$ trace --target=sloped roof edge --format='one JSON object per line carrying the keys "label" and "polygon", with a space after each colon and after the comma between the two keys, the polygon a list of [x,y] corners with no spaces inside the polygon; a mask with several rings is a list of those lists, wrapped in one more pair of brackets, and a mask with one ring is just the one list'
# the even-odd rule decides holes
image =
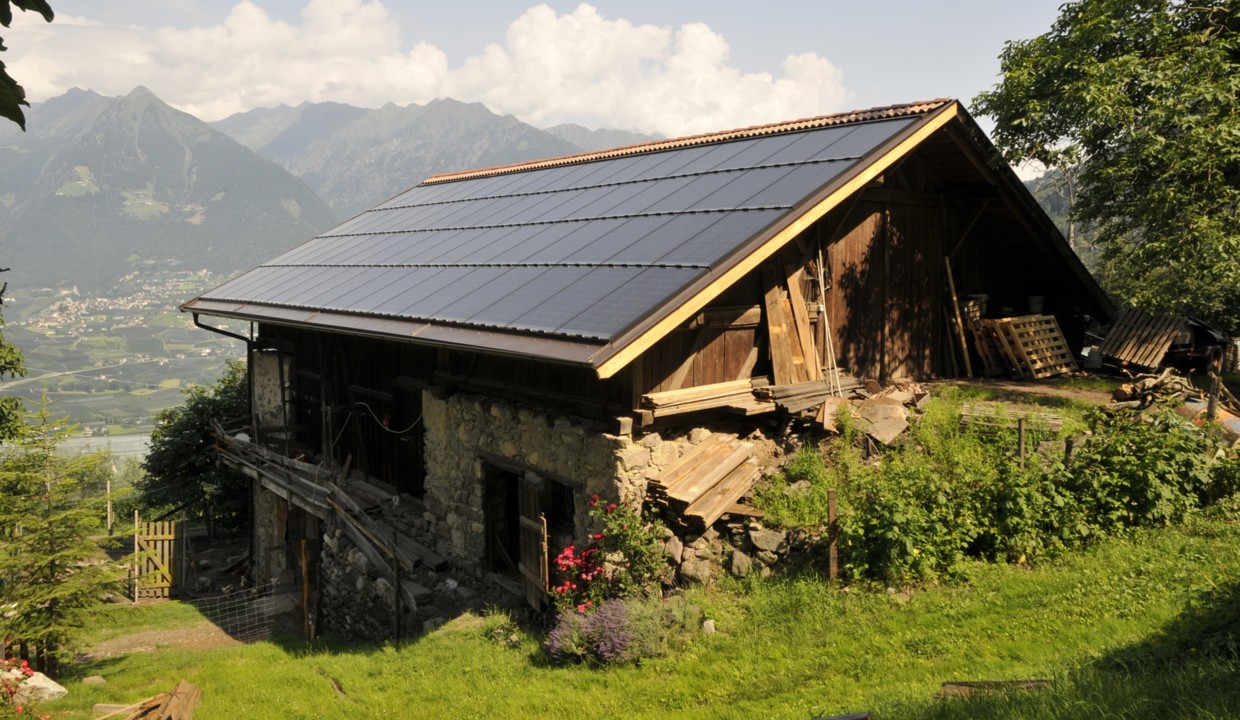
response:
{"label": "sloped roof edge", "polygon": [[957,101],[945,100],[931,105],[921,120],[898,134],[796,208],[741,247],[715,270],[683,290],[644,320],[598,351],[591,359],[599,378],[613,376],[670,332],[691,317],[724,291],[831,210],[880,175],[925,140],[964,112]]}
{"label": "sloped roof edge", "polygon": [[628,156],[740,139],[744,139],[839,125],[928,114],[954,101],[948,98],[936,99],[840,113],[729,130],[654,141],[610,149],[478,169],[434,175],[423,180],[421,184],[433,184],[486,177]]}

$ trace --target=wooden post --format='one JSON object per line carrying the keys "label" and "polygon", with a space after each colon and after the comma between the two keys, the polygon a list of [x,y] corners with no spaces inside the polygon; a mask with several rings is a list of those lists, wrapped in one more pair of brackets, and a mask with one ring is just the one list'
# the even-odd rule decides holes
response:
{"label": "wooden post", "polygon": [[401,588],[400,565],[397,551],[399,534],[398,530],[393,530],[391,560],[393,580],[393,636],[396,642],[401,642]]}
{"label": "wooden post", "polygon": [[313,639],[311,634],[309,601],[310,595],[308,568],[307,540],[303,537],[300,542],[300,556],[302,579],[303,631],[307,640]]}
{"label": "wooden post", "polygon": [[951,268],[951,262],[949,257],[944,258],[946,274],[950,291],[955,320],[955,328],[962,353],[963,361],[968,379],[973,379],[973,373],[968,351],[958,297]]}
{"label": "wooden post", "polygon": [[1020,462],[1020,466],[1023,470],[1025,466],[1026,444],[1026,419],[1022,417],[1017,419],[1018,443],[1018,455]]}
{"label": "wooden post", "polygon": [[[114,526],[114,519],[111,484],[111,477],[108,477],[106,483],[106,506],[107,528],[107,535],[112,537]],[[115,465],[112,466],[115,470]]]}
{"label": "wooden post", "polygon": [[137,557],[140,535],[139,516],[139,512],[136,508],[133,513],[134,517],[134,524],[133,553],[134,557],[133,564],[133,601],[136,605],[138,601],[140,580],[139,573],[139,561]]}
{"label": "wooden post", "polygon": [[828,489],[828,579],[837,579],[839,570],[838,557],[838,524],[836,498],[836,489]]}

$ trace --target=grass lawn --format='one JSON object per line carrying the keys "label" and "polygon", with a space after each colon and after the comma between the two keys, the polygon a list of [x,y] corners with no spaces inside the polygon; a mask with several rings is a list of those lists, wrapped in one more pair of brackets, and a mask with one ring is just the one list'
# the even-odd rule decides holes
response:
{"label": "grass lawn", "polygon": [[[521,631],[512,644],[506,615],[465,616],[418,640],[402,644],[361,646],[322,641],[310,646],[296,638],[218,650],[140,652],[74,665],[64,680],[71,696],[39,709],[55,718],[88,718],[94,702],[133,702],[187,680],[201,686],[205,696],[196,718],[650,718],[808,718],[868,710],[878,719],[1004,717],[1224,718],[1240,716],[1240,670],[1233,648],[1219,656],[1201,642],[1201,628],[1231,628],[1240,623],[1240,527],[1234,522],[1196,518],[1185,527],[1133,533],[1035,569],[1010,566],[971,566],[966,584],[900,591],[835,587],[811,575],[722,583],[688,594],[719,627],[716,635],[695,637],[685,648],[635,667],[548,667],[538,650],[538,635]],[[192,609],[173,603],[155,607],[110,606],[91,624],[90,642],[152,626],[171,629],[201,622]],[[1051,690],[1004,697],[940,700],[933,697],[944,681],[1053,678]],[[79,680],[95,673],[108,678],[105,687],[84,686]]]}

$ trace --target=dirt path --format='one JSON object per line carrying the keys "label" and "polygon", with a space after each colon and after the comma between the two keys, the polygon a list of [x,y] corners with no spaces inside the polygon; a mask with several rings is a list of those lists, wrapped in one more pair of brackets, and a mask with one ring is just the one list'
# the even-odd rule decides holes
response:
{"label": "dirt path", "polygon": [[185,628],[149,630],[109,639],[96,644],[86,655],[87,659],[93,660],[141,652],[154,652],[165,649],[200,650],[239,646],[241,643],[210,622],[204,621],[200,624]]}
{"label": "dirt path", "polygon": [[1022,397],[1037,396],[1057,398],[1086,402],[1096,405],[1108,405],[1111,401],[1111,393],[1100,390],[1060,387],[1041,382],[1033,382],[1005,379],[991,379],[987,380],[952,380],[949,384],[961,387],[970,387],[988,390],[999,394],[1012,401],[1020,402]]}

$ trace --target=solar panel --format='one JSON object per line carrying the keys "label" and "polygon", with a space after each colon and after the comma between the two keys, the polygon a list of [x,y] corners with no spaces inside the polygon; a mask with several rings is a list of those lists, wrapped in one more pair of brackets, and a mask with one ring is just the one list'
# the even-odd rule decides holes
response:
{"label": "solar panel", "polygon": [[602,341],[613,339],[729,260],[799,205],[921,117],[914,116],[771,134],[412,187],[266,264],[205,294],[203,298],[333,310],[340,312],[455,323]]}

